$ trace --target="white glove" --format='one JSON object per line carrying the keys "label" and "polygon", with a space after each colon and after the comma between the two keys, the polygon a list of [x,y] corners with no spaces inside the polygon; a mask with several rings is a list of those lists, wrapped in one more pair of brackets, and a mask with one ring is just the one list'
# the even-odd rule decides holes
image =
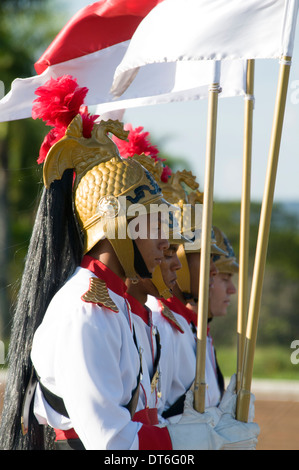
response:
{"label": "white glove", "polygon": [[191,422],[197,422],[210,424],[213,428],[217,425],[223,413],[228,413],[235,418],[236,402],[237,398],[235,393],[236,383],[236,375],[233,375],[220,403],[217,407],[210,407],[206,408],[204,413],[198,413],[194,408],[194,398],[193,389],[188,391],[185,398],[184,407],[184,411],[180,423],[185,424]]}
{"label": "white glove", "polygon": [[[236,410],[237,396],[235,392],[236,386],[236,373],[231,378],[230,382],[227,388],[219,405],[218,406],[222,414],[229,414],[235,418],[236,414]],[[249,409],[248,422],[253,422],[255,414],[255,405],[254,407],[255,400],[255,396],[250,392],[250,402]]]}
{"label": "white glove", "polygon": [[[181,418],[177,424],[170,424],[167,426],[174,450],[226,450],[228,449],[245,450],[255,449],[259,432],[259,426],[255,423],[243,423],[234,419],[236,410],[236,403],[237,397],[235,392],[236,382],[236,376],[233,375],[220,403],[218,407],[208,407],[204,413],[198,413],[193,406],[193,393],[190,389],[186,395],[184,407],[184,411]],[[254,395],[251,394],[250,410],[249,415],[252,422],[254,413]]]}
{"label": "white glove", "polygon": [[237,399],[236,390],[236,374],[234,374],[231,378],[228,386],[218,406],[219,410],[220,410],[221,414],[229,414],[234,417],[235,417],[236,409],[236,403]]}
{"label": "white glove", "polygon": [[210,407],[206,408],[204,413],[197,412],[194,408],[194,396],[193,391],[189,390],[186,395],[184,405],[184,410],[181,418],[178,424],[201,423],[208,424],[212,427],[215,427],[218,423],[222,415],[221,410],[217,407]]}
{"label": "white glove", "polygon": [[223,437],[218,435],[210,425],[205,423],[179,423],[167,425],[168,430],[172,444],[172,450],[219,450],[225,443]]}
{"label": "white glove", "polygon": [[235,392],[236,382],[236,376],[234,375],[231,379],[230,383],[219,405],[219,409],[221,410],[222,414],[221,418],[215,429],[218,435],[222,436],[226,441],[221,448],[223,450],[251,450],[255,449],[257,442],[257,438],[260,432],[259,427],[256,423],[253,423],[254,417],[254,407],[255,397],[251,392],[250,397],[248,423],[241,422],[234,419],[236,415],[236,406],[237,396]]}
{"label": "white glove", "polygon": [[[193,391],[189,390],[186,394],[183,413],[177,424],[168,424],[167,428],[172,442],[173,450],[219,450],[226,442],[223,437],[217,434],[214,429],[220,421],[223,412],[217,407],[210,407],[206,409],[204,413],[200,413],[195,410],[193,405],[194,399]],[[231,392],[229,390],[226,396],[224,403],[230,403]]]}
{"label": "white glove", "polygon": [[214,414],[207,411],[203,414],[197,413],[194,409],[194,413],[187,414],[183,414],[181,420],[176,424],[169,424],[167,427],[172,443],[173,450],[251,450],[255,449],[257,442],[257,438],[259,434],[259,426],[255,423],[244,423],[236,420],[229,414],[223,414],[220,419],[217,425],[213,427],[214,419]]}
{"label": "white glove", "polygon": [[245,423],[238,421],[233,418],[228,414],[224,414],[220,420],[219,424],[215,428],[215,432],[224,439],[223,444],[221,447],[221,450],[255,450],[257,442],[257,438],[260,431],[259,427],[257,423]]}
{"label": "white glove", "polygon": [[185,396],[184,411],[179,421],[175,424],[168,424],[167,427],[172,443],[173,450],[210,450],[220,448],[223,443],[223,439],[221,437],[219,442],[215,442],[215,437],[217,434],[212,430],[220,420],[221,414],[217,407],[208,408],[204,413],[198,413],[193,406],[193,399],[194,401],[193,391],[189,390]]}

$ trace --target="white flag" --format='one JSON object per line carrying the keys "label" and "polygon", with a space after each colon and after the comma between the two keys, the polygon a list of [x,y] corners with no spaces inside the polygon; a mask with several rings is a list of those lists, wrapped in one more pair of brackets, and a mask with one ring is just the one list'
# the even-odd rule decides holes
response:
{"label": "white flag", "polygon": [[154,8],[144,19],[137,28],[131,40],[127,51],[122,61],[116,69],[112,90],[113,94],[118,98],[123,93],[134,79],[139,69],[145,71],[150,66],[159,64],[163,67],[165,63],[194,61],[275,58],[292,55],[298,7],[298,0],[166,0]]}
{"label": "white flag", "polygon": [[[153,64],[145,70],[141,70],[133,84],[116,102],[110,91],[116,68],[122,60],[130,43],[130,39],[145,14],[161,0],[140,0],[136,3],[125,0],[115,0],[109,4],[106,0],[101,0],[79,11],[60,32],[36,64],[38,75],[23,79],[16,79],[12,84],[11,90],[0,102],[0,122],[30,117],[36,89],[52,77],[54,79],[67,73],[77,79],[79,86],[84,86],[90,89],[84,102],[88,106],[97,105],[96,113],[101,115],[132,107],[151,105],[176,101],[194,100],[207,97],[210,78],[213,73],[214,63],[185,62]],[[241,60],[230,64],[224,64],[221,68],[220,85],[222,89],[221,97],[243,95],[246,76],[246,64]]]}
{"label": "white flag", "polygon": [[[178,62],[158,64],[152,64],[141,69],[130,87],[115,101],[99,104],[97,108],[97,113],[109,112],[121,108],[125,109],[133,107],[143,106],[183,101],[203,99],[208,98],[209,85],[214,82],[215,70],[215,61],[191,61],[187,62]],[[243,96],[246,92],[246,82],[247,66],[246,61],[242,60],[219,62],[219,72],[217,81],[219,84],[221,92],[219,97]]]}

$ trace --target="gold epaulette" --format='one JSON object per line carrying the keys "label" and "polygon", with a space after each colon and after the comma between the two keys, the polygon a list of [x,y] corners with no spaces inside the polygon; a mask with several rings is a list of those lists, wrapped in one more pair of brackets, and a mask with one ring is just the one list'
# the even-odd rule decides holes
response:
{"label": "gold epaulette", "polygon": [[162,304],[162,315],[171,323],[182,333],[184,333],[184,330],[176,319],[171,310],[166,305]]}
{"label": "gold epaulette", "polygon": [[119,310],[109,295],[107,286],[104,280],[95,277],[91,277],[89,281],[89,288],[87,292],[82,296],[82,301],[89,302],[102,305],[115,312],[119,312]]}

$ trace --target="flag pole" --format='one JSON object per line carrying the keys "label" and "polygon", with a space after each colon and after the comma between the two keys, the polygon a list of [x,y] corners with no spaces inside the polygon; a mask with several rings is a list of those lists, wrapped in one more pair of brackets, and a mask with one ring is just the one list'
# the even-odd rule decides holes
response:
{"label": "flag pole", "polygon": [[236,391],[239,391],[241,383],[241,375],[245,340],[248,294],[248,267],[249,245],[250,208],[251,161],[252,151],[252,130],[254,102],[254,71],[255,61],[251,59],[247,61],[246,86],[245,106],[244,117],[244,134],[243,157],[243,172],[240,223],[239,264],[238,308],[237,327],[237,378]]}
{"label": "flag pole", "polygon": [[196,364],[194,390],[194,407],[196,411],[203,413],[205,410],[205,393],[206,389],[205,376],[206,348],[207,324],[209,292],[210,264],[210,252],[212,221],[214,178],[216,137],[218,102],[220,71],[220,61],[215,61],[215,70],[214,83],[210,85],[208,101],[207,131],[205,170],[204,193],[202,223],[201,250],[198,303],[197,343],[196,356]]}
{"label": "flag pole", "polygon": [[272,130],[268,160],[268,164],[260,220],[253,276],[251,292],[248,315],[241,383],[241,387],[238,395],[237,406],[237,419],[244,422],[248,422],[253,365],[256,342],[263,282],[266,260],[268,243],[276,177],[284,115],[291,61],[291,57],[283,57],[281,61],[279,75]]}

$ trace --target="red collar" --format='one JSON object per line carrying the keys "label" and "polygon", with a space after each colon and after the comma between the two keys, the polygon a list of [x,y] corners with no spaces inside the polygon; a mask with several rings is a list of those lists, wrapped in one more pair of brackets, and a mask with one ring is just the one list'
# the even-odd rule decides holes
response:
{"label": "red collar", "polygon": [[126,292],[125,296],[130,304],[132,313],[138,316],[143,320],[145,324],[149,325],[149,312],[147,308],[143,305],[134,297],[128,293]]}
{"label": "red collar", "polygon": [[93,273],[99,278],[105,280],[107,287],[115,293],[121,296],[125,294],[127,287],[123,281],[109,268],[101,262],[92,257],[88,255],[85,255],[81,263],[81,267],[87,269]]}
{"label": "red collar", "polygon": [[162,302],[169,308],[174,312],[177,313],[185,318],[190,325],[191,321],[196,327],[197,325],[197,315],[190,309],[185,306],[177,297],[174,296],[170,298],[166,300],[167,299],[161,299]]}

